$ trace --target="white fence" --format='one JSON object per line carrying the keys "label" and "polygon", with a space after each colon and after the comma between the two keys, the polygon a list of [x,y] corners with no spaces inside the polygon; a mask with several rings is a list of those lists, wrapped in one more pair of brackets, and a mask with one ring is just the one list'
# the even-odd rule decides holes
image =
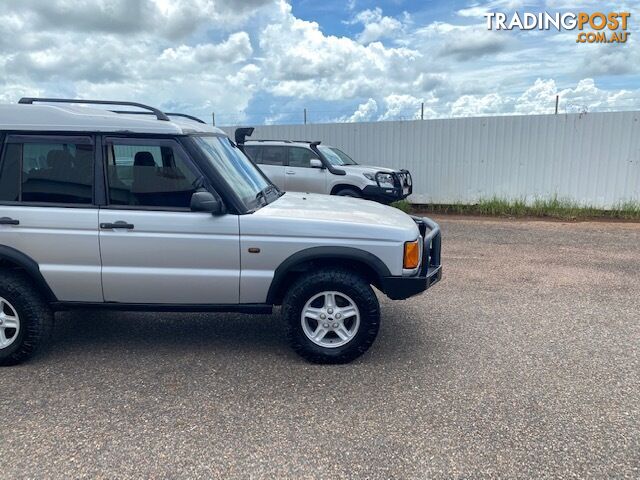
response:
{"label": "white fence", "polygon": [[[414,194],[408,199],[415,203],[472,203],[495,196],[505,199],[524,199],[529,202],[537,198],[557,197],[596,207],[609,208],[623,201],[640,201],[640,112],[610,112],[581,114],[514,116],[384,122],[262,126],[256,128],[252,139],[280,139],[317,140],[341,148],[359,163],[409,169],[414,177]],[[234,127],[224,127],[233,138]]]}

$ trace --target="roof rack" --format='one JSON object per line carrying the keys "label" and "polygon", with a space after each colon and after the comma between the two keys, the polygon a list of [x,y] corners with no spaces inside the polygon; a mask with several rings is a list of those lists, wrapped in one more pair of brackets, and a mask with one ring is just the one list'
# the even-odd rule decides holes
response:
{"label": "roof rack", "polygon": [[318,141],[298,140],[271,139],[253,139],[248,141],[257,142],[273,142],[294,143],[307,143],[311,145],[318,145],[322,142]]}
{"label": "roof rack", "polygon": [[99,100],[68,99],[58,98],[46,98],[24,97],[19,100],[18,104],[32,104],[36,102],[47,103],[64,103],[85,104],[108,105],[118,105],[135,107],[147,110],[154,114],[158,120],[170,121],[169,117],[163,112],[153,107],[146,105],[134,102],[113,101]]}
{"label": "roof rack", "polygon": [[[164,112],[165,115],[170,116],[175,116],[182,117],[190,119],[199,123],[206,124],[206,122],[201,119],[191,115],[180,113],[174,113]],[[153,112],[141,111],[114,110],[111,110],[112,112],[120,114],[134,114],[153,115]]]}

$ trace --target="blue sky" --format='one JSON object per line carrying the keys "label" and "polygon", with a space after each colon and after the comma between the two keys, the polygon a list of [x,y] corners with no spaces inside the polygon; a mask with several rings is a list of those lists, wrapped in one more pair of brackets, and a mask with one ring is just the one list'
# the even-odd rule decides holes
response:
{"label": "blue sky", "polygon": [[450,1],[434,1],[430,0],[418,1],[401,0],[391,1],[373,1],[363,0],[350,2],[346,1],[323,1],[304,0],[291,2],[293,9],[293,14],[301,19],[318,22],[322,27],[324,32],[329,35],[343,35],[351,37],[355,37],[360,30],[357,25],[349,25],[348,22],[352,19],[355,12],[380,8],[386,16],[395,17],[402,16],[405,12],[411,14],[415,21],[425,24],[435,21],[450,21],[455,15],[455,11],[465,7],[468,2]]}
{"label": "blue sky", "polygon": [[[487,115],[552,113],[556,95],[560,95],[560,110],[564,112],[640,109],[640,50],[635,39],[639,32],[637,2],[608,2],[564,0],[372,1],[200,0],[25,0],[5,4],[0,14],[0,101],[13,102],[23,95],[62,96],[134,100],[210,118],[215,111],[218,124],[301,123],[305,107],[310,122],[415,119],[423,102],[426,118]],[[631,11],[630,40],[626,45],[576,45],[576,32],[547,32],[487,31],[482,13],[489,11],[545,11]]]}

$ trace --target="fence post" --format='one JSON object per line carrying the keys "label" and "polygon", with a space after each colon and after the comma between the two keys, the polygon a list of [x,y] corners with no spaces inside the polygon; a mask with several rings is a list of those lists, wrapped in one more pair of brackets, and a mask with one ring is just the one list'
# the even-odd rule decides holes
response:
{"label": "fence post", "polygon": [[556,95],[555,108],[555,112],[556,116],[558,114],[559,100],[559,95]]}
{"label": "fence post", "polygon": [[215,112],[212,112],[212,125],[215,126]]}
{"label": "fence post", "polygon": [[422,102],[421,105],[421,120],[424,120],[424,102]]}
{"label": "fence post", "polygon": [[304,108],[304,123],[306,126],[307,122],[307,110],[308,109]]}

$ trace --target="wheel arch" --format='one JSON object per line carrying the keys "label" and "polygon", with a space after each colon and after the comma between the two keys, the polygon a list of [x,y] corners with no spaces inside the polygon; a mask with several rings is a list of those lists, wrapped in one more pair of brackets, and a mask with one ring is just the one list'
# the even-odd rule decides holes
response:
{"label": "wheel arch", "polygon": [[342,183],[338,183],[332,187],[331,192],[330,190],[330,195],[336,195],[338,191],[345,189],[349,189],[354,190],[360,193],[361,194],[363,193],[362,189],[357,186],[352,184]]}
{"label": "wheel arch", "polygon": [[58,301],[56,297],[43,276],[36,261],[27,255],[11,247],[0,245],[0,268],[7,268],[21,271],[32,281],[34,285],[43,295],[47,302],[52,302]]}
{"label": "wheel arch", "polygon": [[312,247],[295,253],[282,262],[275,272],[267,296],[267,304],[280,305],[286,292],[286,287],[292,283],[298,276],[313,269],[332,267],[346,268],[356,270],[366,278],[369,283],[379,288],[384,277],[390,276],[390,271],[381,259],[369,252],[354,247],[337,247],[328,246],[324,247]]}

